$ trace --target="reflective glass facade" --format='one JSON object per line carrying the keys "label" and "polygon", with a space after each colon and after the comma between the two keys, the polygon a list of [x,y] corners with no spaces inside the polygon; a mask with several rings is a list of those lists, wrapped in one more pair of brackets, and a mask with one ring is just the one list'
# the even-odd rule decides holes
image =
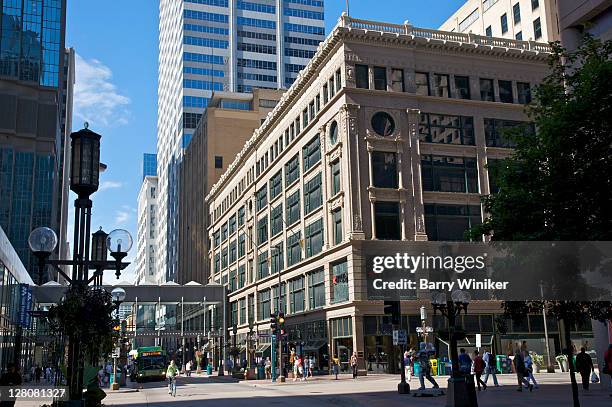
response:
{"label": "reflective glass facade", "polygon": [[27,241],[30,231],[36,227],[53,225],[52,218],[54,198],[54,177],[56,176],[55,157],[50,155],[19,151],[3,146],[0,150],[0,194],[3,198],[0,202],[0,226],[5,230],[15,250],[28,270],[35,270],[36,261],[29,249]]}
{"label": "reflective glass facade", "polygon": [[3,229],[0,227],[0,371],[4,372],[8,364],[17,362],[23,369],[28,368],[33,364],[34,348],[34,340],[33,335],[35,327],[34,319],[26,312],[35,308],[35,302],[29,287],[33,283],[16,253],[10,243]]}
{"label": "reflective glass facade", "polygon": [[58,87],[60,82],[60,69],[63,59],[63,44],[64,40],[63,25],[65,6],[64,0],[3,0],[0,24],[0,75],[30,82],[36,82],[43,86],[52,87]]}
{"label": "reflective glass facade", "polygon": [[53,227],[60,238],[59,250],[65,248],[65,218],[63,209],[67,198],[67,177],[63,177],[65,150],[65,135],[70,132],[74,53],[64,48],[65,34],[65,0],[1,0],[0,5],[0,80],[5,80],[0,95],[0,128],[4,129],[0,134],[0,224],[26,269],[35,270],[35,261],[28,247],[27,240],[31,229],[41,226]]}

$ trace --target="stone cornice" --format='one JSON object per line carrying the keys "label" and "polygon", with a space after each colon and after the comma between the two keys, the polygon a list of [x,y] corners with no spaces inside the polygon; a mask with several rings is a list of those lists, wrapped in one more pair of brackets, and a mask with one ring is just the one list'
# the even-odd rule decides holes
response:
{"label": "stone cornice", "polygon": [[416,48],[420,47],[434,49],[446,48],[450,50],[460,50],[467,53],[509,57],[528,60],[546,61],[551,47],[547,44],[499,38],[493,38],[469,34],[457,33],[413,27],[408,23],[401,25],[384,23],[355,19],[343,14],[329,36],[319,45],[315,54],[306,66],[298,75],[294,83],[283,95],[275,107],[267,116],[264,122],[253,134],[218,181],[212,187],[205,199],[206,203],[215,198],[220,190],[231,178],[248,158],[250,153],[264,140],[302,95],[328,59],[344,42],[357,40],[395,47],[399,45]]}

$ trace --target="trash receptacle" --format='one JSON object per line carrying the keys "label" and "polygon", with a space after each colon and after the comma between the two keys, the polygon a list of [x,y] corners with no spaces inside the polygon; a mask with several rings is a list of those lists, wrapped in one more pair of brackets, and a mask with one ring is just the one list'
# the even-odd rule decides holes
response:
{"label": "trash receptacle", "polygon": [[417,377],[419,376],[421,368],[420,363],[418,361],[414,361],[413,366],[414,376]]}
{"label": "trash receptacle", "polygon": [[431,359],[430,362],[431,367],[432,371],[431,374],[434,376],[438,375],[438,360],[436,359]]}
{"label": "trash receptacle", "polygon": [[212,365],[210,364],[208,364],[206,370],[208,375],[212,375]]}
{"label": "trash receptacle", "polygon": [[258,366],[257,369],[257,378],[258,380],[262,380],[265,379],[265,370],[263,366]]}
{"label": "trash receptacle", "polygon": [[[115,377],[114,373],[111,373],[110,376],[110,384],[114,384],[115,382]],[[117,383],[119,383],[120,385],[122,378],[122,374],[118,372],[117,375]]]}
{"label": "trash receptacle", "polygon": [[447,374],[446,373],[446,365],[445,358],[441,358],[437,360],[438,365],[437,374],[438,376]]}
{"label": "trash receptacle", "polygon": [[497,370],[501,373],[511,373],[511,369],[510,367],[509,360],[506,355],[496,355],[496,364]]}

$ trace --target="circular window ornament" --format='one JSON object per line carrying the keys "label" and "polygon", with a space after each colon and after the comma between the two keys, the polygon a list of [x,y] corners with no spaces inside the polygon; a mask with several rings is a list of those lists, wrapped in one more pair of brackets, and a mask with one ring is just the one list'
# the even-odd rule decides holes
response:
{"label": "circular window ornament", "polygon": [[331,123],[329,134],[329,140],[331,145],[335,145],[337,143],[338,137],[338,126],[336,120]]}
{"label": "circular window ornament", "polygon": [[393,119],[388,113],[384,112],[378,112],[373,115],[371,122],[372,129],[379,135],[385,137],[392,135],[395,129],[395,124]]}

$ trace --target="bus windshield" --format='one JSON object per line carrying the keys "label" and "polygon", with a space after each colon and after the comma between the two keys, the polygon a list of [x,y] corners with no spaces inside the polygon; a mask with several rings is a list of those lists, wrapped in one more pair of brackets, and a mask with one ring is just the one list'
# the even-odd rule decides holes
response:
{"label": "bus windshield", "polygon": [[165,361],[163,356],[146,356],[139,358],[139,369],[144,370],[161,370],[165,368]]}

